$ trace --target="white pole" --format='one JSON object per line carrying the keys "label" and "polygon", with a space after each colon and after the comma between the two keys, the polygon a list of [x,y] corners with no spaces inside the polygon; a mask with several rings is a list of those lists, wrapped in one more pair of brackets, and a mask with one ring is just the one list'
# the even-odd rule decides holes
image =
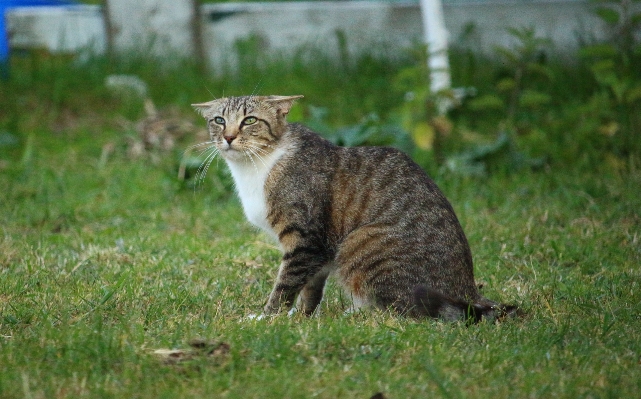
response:
{"label": "white pole", "polygon": [[436,93],[450,88],[451,82],[449,70],[447,35],[443,15],[443,10],[441,0],[420,0],[423,21],[425,40],[428,46],[428,65],[430,70],[431,88],[432,93]]}

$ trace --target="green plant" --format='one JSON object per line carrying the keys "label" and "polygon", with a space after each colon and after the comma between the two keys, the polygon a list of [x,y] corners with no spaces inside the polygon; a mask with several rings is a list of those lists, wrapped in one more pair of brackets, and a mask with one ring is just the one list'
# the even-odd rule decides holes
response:
{"label": "green plant", "polygon": [[[494,67],[496,74],[493,78],[493,87],[487,87],[485,92],[462,103],[463,113],[470,112],[473,118],[478,119],[483,115],[485,121],[491,120],[493,123],[483,126],[494,130],[493,135],[495,139],[491,141],[485,140],[449,157],[444,165],[451,171],[466,175],[472,174],[481,175],[494,171],[514,171],[526,167],[541,166],[545,159],[539,155],[533,158],[531,154],[537,152],[526,145],[533,142],[532,137],[542,136],[540,125],[552,102],[550,90],[555,77],[554,71],[547,64],[545,50],[550,44],[550,40],[536,36],[535,28],[509,28],[508,32],[516,42],[512,47],[495,47],[495,53],[502,62],[501,69]],[[467,51],[465,57],[470,68],[477,66]]]}
{"label": "green plant", "polygon": [[433,170],[436,166],[444,161],[445,157],[443,145],[452,130],[452,124],[448,116],[442,112],[444,104],[455,105],[458,100],[451,89],[443,90],[436,93],[432,92],[430,86],[430,72],[428,66],[429,49],[422,45],[417,45],[408,51],[413,63],[400,69],[394,77],[390,89],[397,93],[402,93],[402,100],[394,109],[390,116],[393,124],[397,126],[395,129],[404,139],[400,142],[406,144],[402,148],[413,155],[414,159],[424,168]]}
{"label": "green plant", "polygon": [[608,28],[608,38],[603,42],[586,46],[580,50],[580,56],[587,62],[599,89],[590,100],[594,105],[593,109],[600,119],[599,133],[606,137],[610,149],[617,155],[625,157],[632,154],[641,154],[641,44],[636,37],[641,30],[641,12],[633,12],[631,0],[601,0],[594,11]]}
{"label": "green plant", "polygon": [[496,47],[495,52],[503,61],[503,70],[496,81],[494,88],[495,92],[482,95],[469,101],[469,107],[476,111],[500,111],[503,117],[501,124],[504,130],[526,133],[531,129],[533,115],[552,102],[548,89],[554,79],[554,74],[546,62],[545,48],[551,44],[549,39],[538,37],[534,28],[507,28],[508,33],[517,41],[513,47]]}
{"label": "green plant", "polygon": [[322,107],[309,106],[308,109],[308,116],[305,123],[313,130],[321,134],[337,145],[346,146],[376,145],[381,146],[392,146],[407,150],[411,150],[411,142],[409,142],[407,134],[398,125],[385,123],[378,115],[373,113],[366,116],[357,124],[335,128],[330,127],[327,122],[328,110]]}

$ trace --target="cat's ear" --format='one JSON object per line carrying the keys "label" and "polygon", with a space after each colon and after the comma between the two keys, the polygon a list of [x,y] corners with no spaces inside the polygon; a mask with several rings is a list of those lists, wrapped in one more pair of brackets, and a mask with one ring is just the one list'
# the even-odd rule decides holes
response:
{"label": "cat's ear", "polygon": [[265,101],[271,104],[277,108],[280,114],[284,116],[288,114],[295,100],[305,97],[302,95],[296,95],[294,96],[269,96],[265,98]]}
{"label": "cat's ear", "polygon": [[205,116],[206,111],[210,109],[218,100],[208,101],[210,102],[191,104],[191,106],[195,108],[195,109],[201,116]]}

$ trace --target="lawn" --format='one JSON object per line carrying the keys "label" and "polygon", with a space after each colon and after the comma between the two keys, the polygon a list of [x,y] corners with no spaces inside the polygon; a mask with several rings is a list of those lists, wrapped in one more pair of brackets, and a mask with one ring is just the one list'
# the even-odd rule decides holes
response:
{"label": "lawn", "polygon": [[[272,286],[280,255],[273,242],[246,223],[222,161],[214,162],[201,182],[188,172],[185,179],[178,178],[184,149],[198,140],[199,118],[189,110],[188,103],[208,100],[207,88],[218,95],[224,89],[251,92],[259,79],[228,81],[166,76],[139,69],[160,109],[178,108],[173,115],[195,125],[171,150],[152,148],[132,153],[137,133],[134,122],[144,117],[141,103],[108,93],[101,84],[110,67],[104,65],[69,71],[68,60],[31,63],[30,58],[15,61],[9,82],[1,82],[0,117],[0,398],[68,398],[89,397],[368,398],[380,391],[388,398],[442,397],[447,398],[578,398],[637,397],[641,389],[641,169],[638,157],[622,158],[617,166],[549,163],[545,167],[470,177],[433,167],[433,177],[452,202],[471,244],[477,279],[486,297],[521,306],[524,316],[498,324],[482,323],[472,326],[428,320],[417,321],[373,311],[344,315],[347,303],[335,285],[330,284],[319,317],[281,316],[267,320],[248,320],[245,316],[260,311]],[[266,94],[306,94],[306,103],[327,106],[334,123],[355,123],[371,110],[382,110],[397,97],[382,98],[387,67],[380,63],[381,82],[371,83],[328,72],[310,76],[304,71],[290,71],[286,83],[263,75],[260,91]],[[168,359],[154,352],[161,348],[184,350]],[[303,101],[294,117],[305,122],[310,119]],[[333,99],[350,98],[350,107],[332,106]],[[193,339],[205,340],[204,349],[192,348]]]}

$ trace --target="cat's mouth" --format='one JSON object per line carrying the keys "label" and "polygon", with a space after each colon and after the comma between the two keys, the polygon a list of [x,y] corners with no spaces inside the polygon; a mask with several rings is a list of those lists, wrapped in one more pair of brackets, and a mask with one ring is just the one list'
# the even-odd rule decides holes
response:
{"label": "cat's mouth", "polygon": [[219,147],[219,149],[222,153],[231,152],[238,152],[239,150],[233,141],[231,144],[223,140],[218,147]]}
{"label": "cat's mouth", "polygon": [[234,161],[239,161],[247,157],[246,151],[244,149],[240,148],[234,143],[230,144],[223,142],[219,147],[219,151],[222,156],[226,159]]}

